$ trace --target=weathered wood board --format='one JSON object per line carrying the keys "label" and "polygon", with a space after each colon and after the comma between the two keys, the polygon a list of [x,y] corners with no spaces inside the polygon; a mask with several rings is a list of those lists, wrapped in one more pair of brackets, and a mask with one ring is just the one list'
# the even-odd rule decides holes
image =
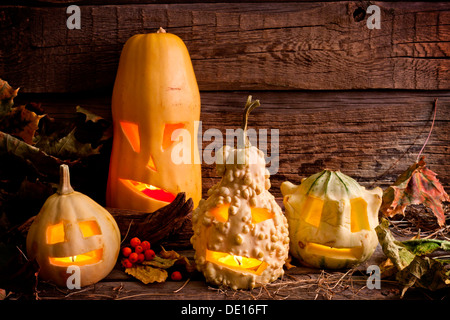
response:
{"label": "weathered wood board", "polygon": [[64,1],[57,6],[0,6],[0,75],[14,86],[20,86],[23,92],[74,92],[112,88],[121,50],[126,40],[134,34],[154,32],[161,26],[182,38],[189,49],[200,88],[204,90],[247,90],[292,89],[327,90],[346,89],[420,89],[431,90],[450,89],[450,23],[450,2],[372,2],[381,8],[381,29],[369,29],[366,24],[369,14],[364,13],[369,3],[357,1],[278,3],[189,3],[130,5],[126,4],[108,5],[88,5],[81,3],[81,29],[69,30],[66,26],[68,1]]}
{"label": "weathered wood board", "polygon": [[[38,298],[44,300],[62,299],[73,300],[193,300],[199,301],[210,300],[272,300],[268,305],[273,307],[273,300],[400,300],[401,288],[395,281],[381,280],[380,289],[371,289],[367,287],[368,274],[366,272],[368,266],[372,264],[378,264],[386,259],[379,246],[370,260],[354,269],[332,271],[307,268],[295,263],[296,267],[285,271],[285,275],[273,283],[255,289],[234,291],[229,289],[209,285],[205,280],[202,274],[195,272],[185,286],[183,281],[174,281],[168,280],[163,283],[152,283],[145,285],[126,274],[120,266],[116,267],[105,279],[98,283],[78,290],[69,290],[65,288],[58,288],[50,284],[40,283],[38,287]],[[447,291],[428,292],[415,288],[410,288],[405,295],[404,300],[431,299],[441,299],[447,295]],[[193,250],[180,251],[185,256],[192,260]]]}
{"label": "weathered wood board", "polygon": [[[417,156],[428,135],[433,114],[434,99],[438,97],[438,106],[435,124],[429,141],[423,153],[429,168],[438,174],[438,178],[449,193],[450,181],[450,91],[430,91],[348,91],[344,92],[258,91],[244,92],[202,92],[202,155],[211,154],[210,145],[215,139],[206,137],[205,132],[211,129],[219,129],[225,142],[226,129],[234,130],[240,126],[242,111],[248,94],[252,94],[254,99],[260,99],[262,105],[250,115],[249,127],[255,129],[258,134],[264,133],[262,129],[267,129],[267,153],[270,158],[273,149],[279,153],[279,163],[278,170],[271,178],[272,188],[270,190],[281,203],[280,184],[286,180],[299,184],[301,179],[326,168],[338,170],[357,179],[363,186],[370,187],[379,186],[384,188],[393,183],[400,174],[416,161]],[[23,94],[17,97],[17,103],[25,103],[29,101],[42,102],[42,107],[53,117],[61,119],[74,116],[75,106],[80,105],[111,121],[110,98],[108,94],[99,96],[71,94],[59,95],[40,94],[36,95]],[[203,194],[220,179],[215,174],[215,165],[202,162]],[[271,142],[277,133],[271,129],[278,130],[279,142],[278,150]],[[107,158],[103,169],[99,166],[98,170],[108,170]],[[101,181],[99,189],[103,190],[105,181]]]}

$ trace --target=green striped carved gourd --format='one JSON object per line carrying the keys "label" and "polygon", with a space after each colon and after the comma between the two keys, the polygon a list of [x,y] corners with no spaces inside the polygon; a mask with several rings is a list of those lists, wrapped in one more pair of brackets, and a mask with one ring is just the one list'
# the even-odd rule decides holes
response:
{"label": "green striped carved gourd", "polygon": [[282,183],[281,188],[285,208],[289,226],[290,248],[291,255],[307,265],[319,268],[337,269],[351,267],[359,264],[370,258],[378,243],[377,236],[374,229],[378,224],[378,213],[382,200],[382,190],[378,187],[372,190],[367,190],[350,177],[338,171],[324,170],[303,180],[301,184],[297,186],[287,181]]}

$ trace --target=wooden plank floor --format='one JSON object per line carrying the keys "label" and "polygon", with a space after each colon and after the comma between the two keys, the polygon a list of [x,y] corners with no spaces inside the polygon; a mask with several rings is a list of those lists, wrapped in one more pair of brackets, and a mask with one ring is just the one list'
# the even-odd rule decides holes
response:
{"label": "wooden plank floor", "polygon": [[[251,290],[240,290],[236,291],[207,284],[202,274],[196,272],[184,286],[184,281],[174,281],[168,280],[163,283],[152,283],[146,285],[124,273],[123,268],[118,266],[103,280],[96,284],[77,290],[71,290],[58,288],[50,284],[41,282],[38,286],[38,298],[44,300],[174,300],[400,300],[401,289],[396,282],[381,280],[381,289],[368,289],[366,285],[368,276],[366,272],[368,266],[373,264],[377,265],[386,259],[379,245],[373,256],[365,263],[354,269],[334,271],[325,271],[299,266],[286,271],[284,276],[271,284]],[[427,299],[439,300],[450,294],[449,290],[431,292],[411,287],[405,294],[404,300]],[[193,260],[193,250],[188,250],[179,252]]]}

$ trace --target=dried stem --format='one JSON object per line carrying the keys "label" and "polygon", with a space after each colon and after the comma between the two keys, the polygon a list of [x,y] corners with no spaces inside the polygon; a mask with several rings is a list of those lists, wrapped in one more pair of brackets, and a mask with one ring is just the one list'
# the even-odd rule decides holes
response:
{"label": "dried stem", "polygon": [[61,166],[60,164],[60,183],[57,190],[57,193],[61,195],[66,195],[71,193],[75,191],[74,190],[71,186],[70,181],[70,173],[69,168],[66,164],[62,164]]}
{"label": "dried stem", "polygon": [[436,98],[434,102],[434,113],[431,127],[427,138],[418,155],[416,162],[419,162],[421,154],[428,142],[432,132],[434,125],[436,116],[437,104],[438,99]]}
{"label": "dried stem", "polygon": [[255,108],[260,106],[260,104],[259,100],[252,101],[252,96],[250,95],[249,94],[246,104],[244,108],[243,119],[242,127],[243,131],[243,143],[247,149],[250,145],[247,135],[247,131],[248,119],[249,115]]}

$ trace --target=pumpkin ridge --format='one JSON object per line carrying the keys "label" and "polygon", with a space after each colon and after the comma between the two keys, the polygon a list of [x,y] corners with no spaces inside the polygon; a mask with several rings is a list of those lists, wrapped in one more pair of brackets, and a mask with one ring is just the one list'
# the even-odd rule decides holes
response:
{"label": "pumpkin ridge", "polygon": [[319,178],[327,172],[327,170],[323,170],[319,176],[315,179],[306,193],[307,194],[309,194],[314,185],[316,184]]}
{"label": "pumpkin ridge", "polygon": [[341,178],[338,174],[338,172],[334,172],[334,173],[336,176],[340,181],[344,187],[348,195],[350,195],[349,190],[346,184]]}

